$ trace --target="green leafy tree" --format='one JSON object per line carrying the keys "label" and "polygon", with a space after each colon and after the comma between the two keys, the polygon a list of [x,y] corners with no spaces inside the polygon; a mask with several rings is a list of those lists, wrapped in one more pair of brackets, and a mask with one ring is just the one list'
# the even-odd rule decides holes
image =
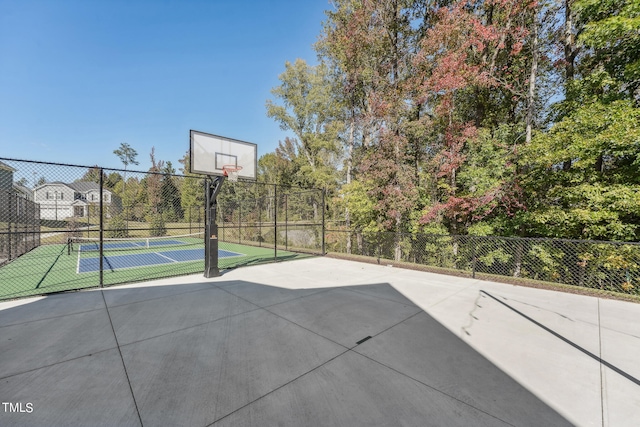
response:
{"label": "green leafy tree", "polygon": [[133,148],[127,143],[121,143],[119,148],[113,152],[120,160],[123,163],[125,171],[124,175],[124,179],[126,182],[126,171],[129,164],[137,165],[140,163],[136,159],[137,155],[138,155],[137,151]]}
{"label": "green leafy tree", "polygon": [[[634,107],[632,101],[615,101],[609,104],[598,102],[587,104],[577,110],[552,127],[550,131],[535,136],[532,144],[524,154],[531,168],[526,183],[530,209],[522,218],[531,235],[611,240],[638,240],[640,236],[640,179],[637,171],[640,164],[640,109]],[[570,167],[565,167],[569,159]]]}
{"label": "green leafy tree", "polygon": [[200,222],[204,220],[204,178],[200,175],[190,173],[190,157],[188,151],[179,162],[183,165],[180,169],[185,177],[183,179],[181,184],[180,199],[180,204],[183,212],[184,220],[188,222]]}
{"label": "green leafy tree", "polygon": [[120,214],[112,216],[107,224],[106,231],[106,237],[111,238],[121,238],[128,237],[127,223],[124,217]]}
{"label": "green leafy tree", "polygon": [[607,0],[603,1],[591,0],[576,0],[574,7],[584,23],[584,27],[578,38],[579,45],[585,49],[582,60],[582,66],[591,72],[597,69],[603,71],[608,75],[610,86],[606,88],[601,86],[597,91],[608,92],[618,92],[619,98],[635,99],[637,105],[640,100],[640,2],[636,0]]}
{"label": "green leafy tree", "polygon": [[523,152],[529,169],[525,180],[529,211],[521,215],[523,226],[533,235],[611,240],[638,240],[640,236],[639,179],[637,171],[640,164],[640,111],[638,107],[638,81],[637,74],[640,33],[639,3],[635,1],[607,1],[578,0],[570,5],[576,19],[574,49],[575,66],[567,74],[565,99],[557,104],[558,120],[550,129],[535,136],[531,146]]}
{"label": "green leafy tree", "polygon": [[[100,171],[103,169],[97,165],[95,165],[88,170],[78,181],[91,182],[100,183]],[[103,172],[102,176],[103,178],[103,182],[107,182],[107,175]]]}
{"label": "green leafy tree", "polygon": [[150,223],[150,237],[158,237],[166,235],[167,231],[165,221],[163,217],[160,213],[154,213],[147,216]]}
{"label": "green leafy tree", "polygon": [[177,184],[175,174],[175,170],[169,160],[163,169],[163,177],[162,175],[160,193],[161,191],[160,211],[168,221],[173,221],[173,222],[182,220],[184,213],[181,204],[181,199],[180,190]]}
{"label": "green leafy tree", "polygon": [[122,215],[126,221],[140,221],[144,216],[143,204],[145,203],[143,195],[143,188],[139,178],[130,176],[127,180],[126,185],[124,180],[118,181],[114,188],[114,192],[122,198],[124,208]]}
{"label": "green leafy tree", "polygon": [[119,148],[112,152],[120,159],[124,166],[124,174],[121,180],[122,184],[121,188],[121,192],[117,193],[122,198],[125,218],[125,222],[129,220],[127,219],[132,216],[131,211],[133,208],[132,199],[126,195],[127,181],[127,169],[130,164],[137,165],[140,163],[136,160],[138,154],[137,151],[128,144],[124,142],[120,144]]}
{"label": "green leafy tree", "polygon": [[298,184],[320,188],[336,186],[336,165],[340,149],[337,138],[342,125],[338,119],[339,107],[332,95],[332,83],[326,65],[309,66],[305,61],[298,59],[292,64],[286,61],[285,70],[279,77],[281,85],[272,89],[272,93],[281,104],[268,100],[266,104],[268,116],[279,122],[282,130],[291,130],[297,138],[288,140],[295,148],[295,160],[298,164],[299,174],[295,177]]}

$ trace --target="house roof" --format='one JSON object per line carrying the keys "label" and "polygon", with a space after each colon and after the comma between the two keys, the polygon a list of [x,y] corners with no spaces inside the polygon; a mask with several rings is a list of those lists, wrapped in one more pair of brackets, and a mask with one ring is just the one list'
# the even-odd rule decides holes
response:
{"label": "house roof", "polygon": [[12,172],[16,172],[17,170],[14,168],[8,165],[7,164],[0,161],[0,169],[3,169],[8,170]]}
{"label": "house roof", "polygon": [[15,189],[26,194],[31,194],[32,192],[32,190],[26,187],[16,183],[13,184],[14,189]]}
{"label": "house roof", "polygon": [[[91,190],[99,191],[99,184],[91,181],[79,181],[67,184],[65,184],[69,187],[79,192],[84,192],[93,191]],[[104,190],[108,191],[107,189]]]}
{"label": "house roof", "polygon": [[[66,183],[58,181],[53,182],[48,182],[38,186],[35,190],[42,188],[49,185],[63,185],[73,190],[78,192],[85,193],[91,191],[99,191],[100,187],[99,184],[91,181],[78,181],[71,183]],[[104,188],[103,191],[106,192],[111,193],[110,189]]]}

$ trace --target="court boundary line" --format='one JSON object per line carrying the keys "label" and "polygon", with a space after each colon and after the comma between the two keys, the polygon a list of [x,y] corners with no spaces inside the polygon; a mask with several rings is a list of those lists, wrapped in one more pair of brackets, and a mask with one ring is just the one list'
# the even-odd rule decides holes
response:
{"label": "court boundary line", "polygon": [[[152,264],[133,266],[129,267],[125,267],[114,269],[109,265],[109,269],[111,272],[115,272],[123,270],[128,270],[138,268],[158,267],[162,266],[171,265],[171,263],[162,263],[160,264]],[[181,261],[171,259],[171,258],[164,256],[166,258],[174,263],[184,263],[204,261],[204,256],[202,259]],[[249,256],[249,255],[233,251],[222,249],[227,252],[232,252],[238,254],[236,255],[221,257],[225,259],[228,258],[234,258],[238,257]],[[78,269],[76,274],[80,274],[93,273],[99,272],[99,268],[95,270],[79,272],[79,260],[78,262]],[[153,254],[163,256],[155,252],[144,252],[144,254]],[[90,257],[82,259],[95,259],[99,261],[100,257]],[[140,254],[127,254],[135,256]],[[103,258],[107,259],[106,254]],[[128,256],[126,255],[120,255],[123,256]]]}
{"label": "court boundary line", "polygon": [[157,252],[151,252],[157,255],[167,259],[173,262],[180,262],[176,260],[162,254],[163,253]]}

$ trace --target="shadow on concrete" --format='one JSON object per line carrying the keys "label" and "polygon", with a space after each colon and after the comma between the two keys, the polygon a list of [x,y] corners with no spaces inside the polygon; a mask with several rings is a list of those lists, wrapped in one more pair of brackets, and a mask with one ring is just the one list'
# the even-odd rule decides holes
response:
{"label": "shadow on concrete", "polygon": [[49,296],[0,311],[0,398],[3,402],[32,403],[32,412],[0,412],[0,425],[146,425],[232,426],[241,425],[331,425],[339,426],[406,425],[425,426],[568,425],[570,423],[386,283],[321,289],[285,289],[239,280],[179,285],[114,288]]}

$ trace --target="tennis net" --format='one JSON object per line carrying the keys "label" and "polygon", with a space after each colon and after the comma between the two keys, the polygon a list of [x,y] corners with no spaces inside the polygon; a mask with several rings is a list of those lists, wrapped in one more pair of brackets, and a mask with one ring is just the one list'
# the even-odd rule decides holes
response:
{"label": "tennis net", "polygon": [[[176,246],[184,246],[188,245],[195,246],[204,244],[204,232],[171,236],[153,237],[112,238],[106,238],[102,239],[104,251],[124,251],[166,248]],[[100,238],[75,237],[70,240],[70,249],[74,251],[83,252],[95,252],[100,250]]]}

